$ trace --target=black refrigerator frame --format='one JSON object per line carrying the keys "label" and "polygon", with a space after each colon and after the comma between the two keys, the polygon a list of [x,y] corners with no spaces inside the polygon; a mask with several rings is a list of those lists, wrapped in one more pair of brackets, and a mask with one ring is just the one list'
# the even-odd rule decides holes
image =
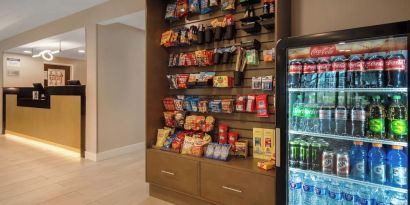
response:
{"label": "black refrigerator frame", "polygon": [[[302,47],[306,47],[315,45],[336,43],[338,42],[359,40],[371,38],[386,37],[396,35],[400,35],[407,36],[407,49],[410,50],[410,20],[400,22],[378,25],[323,33],[302,36],[290,37],[279,40],[276,49],[277,56],[276,57],[276,116],[277,136],[279,144],[276,145],[277,149],[276,180],[276,204],[281,205],[288,204],[288,132],[288,114],[289,116],[287,105],[288,105],[287,74],[288,55],[287,51],[289,48]],[[407,72],[407,79],[410,79],[410,72]],[[410,90],[410,82],[408,82],[407,89]],[[407,68],[410,69],[409,62],[407,60]],[[408,176],[408,184],[410,184],[410,179]],[[408,128],[410,123],[408,122]]]}

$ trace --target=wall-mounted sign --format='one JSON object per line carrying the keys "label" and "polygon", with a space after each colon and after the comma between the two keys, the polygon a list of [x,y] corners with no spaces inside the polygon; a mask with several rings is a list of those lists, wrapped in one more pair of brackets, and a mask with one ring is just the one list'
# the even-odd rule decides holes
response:
{"label": "wall-mounted sign", "polygon": [[18,58],[14,58],[8,57],[7,56],[6,61],[7,66],[14,67],[20,67],[21,65],[21,59]]}
{"label": "wall-mounted sign", "polygon": [[65,70],[61,69],[48,69],[48,86],[64,86],[65,84]]}
{"label": "wall-mounted sign", "polygon": [[20,71],[16,69],[7,69],[7,76],[14,77],[18,77],[20,75]]}

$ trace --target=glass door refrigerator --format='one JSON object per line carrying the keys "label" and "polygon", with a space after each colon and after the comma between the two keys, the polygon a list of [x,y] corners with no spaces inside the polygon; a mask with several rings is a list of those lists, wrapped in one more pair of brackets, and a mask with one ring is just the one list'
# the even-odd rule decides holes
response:
{"label": "glass door refrigerator", "polygon": [[277,159],[277,204],[304,205],[331,205],[348,204],[371,205],[392,204],[397,205],[408,204],[408,126],[408,112],[409,66],[408,55],[410,32],[410,21],[311,35],[281,39],[277,47],[277,136],[281,139]]}

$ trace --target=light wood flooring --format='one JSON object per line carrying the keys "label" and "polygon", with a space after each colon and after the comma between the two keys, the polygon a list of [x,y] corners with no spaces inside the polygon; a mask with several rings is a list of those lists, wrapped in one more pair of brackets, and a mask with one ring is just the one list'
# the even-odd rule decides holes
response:
{"label": "light wood flooring", "polygon": [[50,205],[167,205],[171,204],[148,196],[148,186],[145,182],[145,160],[144,151],[124,155],[116,158],[98,162],[94,162],[87,160],[83,160],[65,156],[60,154],[10,140],[0,136],[0,205],[29,205],[33,204]]}

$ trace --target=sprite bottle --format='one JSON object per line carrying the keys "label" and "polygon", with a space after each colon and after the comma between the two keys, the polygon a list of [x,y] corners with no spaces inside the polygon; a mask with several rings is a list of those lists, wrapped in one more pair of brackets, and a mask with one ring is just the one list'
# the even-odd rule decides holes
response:
{"label": "sprite bottle", "polygon": [[291,114],[290,128],[293,130],[301,130],[302,125],[301,124],[304,114],[304,110],[303,97],[302,95],[298,95],[296,100],[292,107]]}
{"label": "sprite bottle", "polygon": [[385,122],[386,114],[384,106],[381,104],[380,100],[380,96],[373,96],[373,102],[369,105],[368,110],[368,114],[369,114],[367,122],[367,129],[368,127],[367,133],[367,137],[373,139],[384,139],[386,134],[385,127]]}
{"label": "sprite bottle", "polygon": [[388,121],[388,138],[392,140],[404,142],[407,142],[408,125],[407,120],[407,107],[400,102],[402,96],[396,95],[392,97],[393,101],[391,105],[389,106],[388,111],[387,117]]}

